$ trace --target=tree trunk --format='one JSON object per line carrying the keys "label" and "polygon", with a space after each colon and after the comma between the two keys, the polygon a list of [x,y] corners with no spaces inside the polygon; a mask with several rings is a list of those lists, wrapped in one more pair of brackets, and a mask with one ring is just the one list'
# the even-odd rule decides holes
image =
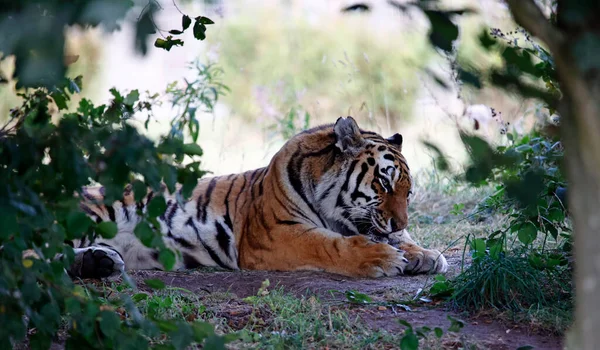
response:
{"label": "tree trunk", "polygon": [[[573,217],[575,246],[575,282],[576,302],[574,327],[569,333],[567,345],[569,349],[600,349],[600,148],[600,65],[594,63],[600,42],[599,30],[600,16],[599,5],[593,1],[558,1],[558,16],[560,28],[554,26],[545,18],[540,10],[532,0],[507,0],[511,13],[518,24],[545,43],[553,54],[563,96],[559,106],[559,112],[561,116],[561,134],[566,153],[565,155],[569,185],[569,208]],[[574,23],[573,14],[580,15]]]}

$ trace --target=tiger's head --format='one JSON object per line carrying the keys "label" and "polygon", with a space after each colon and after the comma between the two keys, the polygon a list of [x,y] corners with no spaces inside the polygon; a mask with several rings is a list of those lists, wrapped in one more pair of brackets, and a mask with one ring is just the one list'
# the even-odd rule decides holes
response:
{"label": "tiger's head", "polygon": [[341,166],[336,170],[339,175],[337,181],[342,184],[336,192],[335,209],[329,218],[334,219],[336,228],[340,232],[348,235],[361,234],[368,235],[376,241],[391,241],[391,234],[406,228],[408,224],[408,206],[412,191],[412,181],[406,161],[401,153],[403,137],[399,134],[395,134],[387,139],[374,132],[360,130],[356,122],[352,117],[339,118],[333,127],[337,148]]}

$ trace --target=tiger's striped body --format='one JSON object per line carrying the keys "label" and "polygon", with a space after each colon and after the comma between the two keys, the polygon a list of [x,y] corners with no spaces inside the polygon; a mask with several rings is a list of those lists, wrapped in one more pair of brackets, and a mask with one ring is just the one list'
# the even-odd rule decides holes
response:
{"label": "tiger's striped body", "polygon": [[[189,200],[180,205],[173,194],[164,193],[168,208],[159,219],[161,231],[168,246],[180,252],[175,269],[215,266],[231,269],[295,270],[304,269],[323,270],[344,275],[374,277],[412,272],[444,272],[448,264],[439,252],[418,247],[406,233],[408,199],[412,184],[406,162],[401,153],[402,137],[397,134],[387,140],[375,133],[360,130],[351,117],[338,119],[335,125],[322,126],[304,132],[291,139],[274,157],[267,167],[239,174],[200,179]],[[135,203],[131,190],[126,190],[124,199],[111,206],[96,205],[102,196],[101,189],[88,188],[84,192],[83,210],[96,221],[111,220],[117,223],[120,232],[112,240],[98,239],[88,249],[120,255],[122,261],[115,261],[114,275],[125,266],[129,269],[161,269],[156,251],[143,246],[132,232],[139,221],[136,211],[144,208],[154,194],[150,191],[141,203]],[[86,242],[75,242],[84,254]],[[88,253],[87,265],[95,263]],[[82,266],[74,266],[73,271],[80,271]]]}

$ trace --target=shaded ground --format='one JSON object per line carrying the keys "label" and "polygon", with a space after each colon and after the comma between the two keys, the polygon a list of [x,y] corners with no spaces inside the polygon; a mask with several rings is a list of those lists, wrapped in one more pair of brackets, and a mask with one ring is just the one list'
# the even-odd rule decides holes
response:
{"label": "shaded ground", "polygon": [[[539,349],[561,349],[561,339],[553,335],[535,333],[523,326],[504,324],[488,317],[467,318],[443,307],[430,302],[415,301],[415,297],[420,290],[426,288],[432,281],[431,276],[405,276],[392,278],[370,279],[355,279],[319,272],[313,272],[219,271],[162,272],[156,271],[134,271],[129,274],[135,279],[140,289],[150,291],[143,283],[145,279],[156,278],[165,282],[168,286],[183,288],[201,296],[206,300],[212,295],[222,295],[225,291],[229,297],[206,305],[217,315],[226,319],[228,325],[234,329],[241,329],[258,319],[268,322],[273,317],[267,309],[256,310],[242,298],[257,295],[264,280],[269,280],[270,284],[269,289],[282,288],[286,292],[299,297],[316,296],[320,302],[332,308],[342,309],[352,317],[358,317],[368,327],[374,330],[384,330],[394,333],[403,332],[405,327],[397,323],[398,319],[403,319],[416,326],[441,327],[446,330],[450,324],[448,315],[463,319],[466,325],[458,335],[443,342],[443,348],[462,348],[465,341],[474,343],[484,348],[499,349],[516,349],[521,346],[529,345]],[[375,303],[364,305],[357,305],[348,302],[344,293],[349,290],[354,290],[372,297]],[[451,267],[450,274],[455,274],[460,270],[461,256],[454,256],[447,259]]]}

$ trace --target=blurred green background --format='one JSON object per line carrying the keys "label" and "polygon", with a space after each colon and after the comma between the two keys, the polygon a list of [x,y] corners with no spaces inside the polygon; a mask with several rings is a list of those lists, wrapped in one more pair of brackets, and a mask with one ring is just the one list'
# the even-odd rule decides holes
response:
{"label": "blurred green background", "polygon": [[[206,152],[203,160],[206,168],[217,174],[236,172],[265,165],[287,138],[308,126],[334,122],[337,117],[350,115],[356,118],[361,126],[386,135],[399,132],[405,136],[405,154],[413,170],[428,168],[433,163],[421,140],[436,140],[458,167],[465,161],[464,149],[458,137],[456,124],[473,130],[473,117],[469,106],[483,104],[501,111],[503,119],[518,127],[527,127],[532,110],[528,103],[492,89],[472,90],[454,87],[449,67],[451,63],[433,50],[427,40],[427,21],[419,11],[402,13],[382,1],[373,1],[369,12],[341,12],[349,1],[264,1],[235,0],[231,1],[184,1],[176,3],[185,13],[206,15],[216,20],[203,43],[189,39],[185,46],[175,48],[170,52],[154,49],[143,57],[136,54],[131,44],[134,33],[131,23],[124,24],[122,30],[111,34],[102,34],[101,30],[68,29],[67,54],[80,56],[69,68],[69,76],[84,75],[84,88],[82,96],[100,103],[109,101],[108,88],[147,90],[152,93],[165,91],[167,84],[194,78],[195,71],[189,68],[189,62],[213,63],[223,69],[222,82],[231,90],[219,103],[214,113],[201,115],[200,144]],[[477,13],[457,18],[461,27],[459,59],[466,58],[483,65],[498,59],[484,54],[475,41],[483,26],[513,28],[508,12],[500,1],[441,1],[449,6],[473,8]],[[501,124],[475,108],[480,128],[476,131],[493,141],[502,142]],[[156,19],[159,28],[178,26],[181,14],[171,1],[159,1],[162,8]],[[18,104],[14,83],[0,86],[0,117],[5,118],[9,109]],[[176,111],[166,100],[151,126],[150,135],[155,136],[169,128],[167,121]],[[9,56],[0,62],[3,71],[10,75],[12,60]],[[451,88],[442,89],[431,74],[446,82]]]}

